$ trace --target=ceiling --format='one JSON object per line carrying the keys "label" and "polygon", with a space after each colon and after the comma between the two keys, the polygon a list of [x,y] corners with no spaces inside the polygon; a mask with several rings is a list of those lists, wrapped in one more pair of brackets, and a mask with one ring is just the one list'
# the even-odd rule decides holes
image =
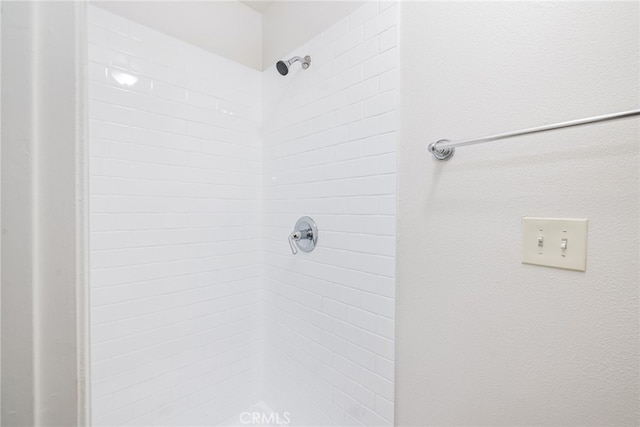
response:
{"label": "ceiling", "polygon": [[248,6],[256,11],[260,13],[262,13],[268,8],[276,1],[274,0],[256,0],[252,1],[248,0],[240,0],[240,2]]}
{"label": "ceiling", "polygon": [[[262,70],[262,15],[246,5],[234,0],[226,1],[173,0],[165,1],[125,0],[93,0],[92,4],[156,30],[258,70]],[[263,3],[256,0],[254,3]]]}

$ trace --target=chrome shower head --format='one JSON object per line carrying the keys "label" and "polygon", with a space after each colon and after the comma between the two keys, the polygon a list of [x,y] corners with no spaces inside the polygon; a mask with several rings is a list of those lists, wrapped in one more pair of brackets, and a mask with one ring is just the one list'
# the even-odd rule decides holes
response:
{"label": "chrome shower head", "polygon": [[302,62],[302,69],[307,69],[310,65],[311,61],[311,57],[307,55],[303,58],[298,56],[296,56],[286,61],[281,60],[277,62],[276,67],[278,71],[281,75],[285,76],[289,73],[289,68],[293,63],[298,62]]}

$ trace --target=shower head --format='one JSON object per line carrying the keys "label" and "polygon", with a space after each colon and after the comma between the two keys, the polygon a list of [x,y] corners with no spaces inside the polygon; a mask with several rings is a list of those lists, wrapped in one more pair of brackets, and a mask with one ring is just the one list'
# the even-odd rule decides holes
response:
{"label": "shower head", "polygon": [[296,56],[286,61],[281,60],[277,62],[276,67],[279,73],[284,76],[288,74],[289,68],[293,63],[298,62],[302,62],[302,69],[307,69],[310,65],[311,61],[311,57],[307,55],[303,58],[298,56]]}

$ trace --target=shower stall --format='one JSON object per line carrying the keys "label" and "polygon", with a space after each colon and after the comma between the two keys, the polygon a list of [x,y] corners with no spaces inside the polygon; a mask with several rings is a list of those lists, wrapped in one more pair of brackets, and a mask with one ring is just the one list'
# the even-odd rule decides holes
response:
{"label": "shower stall", "polygon": [[[395,213],[396,209],[396,3],[368,1],[293,50],[286,58],[259,71],[93,5],[88,7],[90,278],[90,355],[92,424],[98,426],[133,425],[393,425],[394,408]],[[313,239],[293,226],[305,215],[317,226]]]}

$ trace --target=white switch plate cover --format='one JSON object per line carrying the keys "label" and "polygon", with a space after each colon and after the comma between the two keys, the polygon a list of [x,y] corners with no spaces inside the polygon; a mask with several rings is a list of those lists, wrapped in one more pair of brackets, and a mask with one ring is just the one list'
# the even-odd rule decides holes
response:
{"label": "white switch plate cover", "polygon": [[[523,246],[522,263],[538,265],[578,271],[586,271],[588,219],[571,219],[522,217],[522,238]],[[562,249],[563,240],[565,240],[566,249]]]}

